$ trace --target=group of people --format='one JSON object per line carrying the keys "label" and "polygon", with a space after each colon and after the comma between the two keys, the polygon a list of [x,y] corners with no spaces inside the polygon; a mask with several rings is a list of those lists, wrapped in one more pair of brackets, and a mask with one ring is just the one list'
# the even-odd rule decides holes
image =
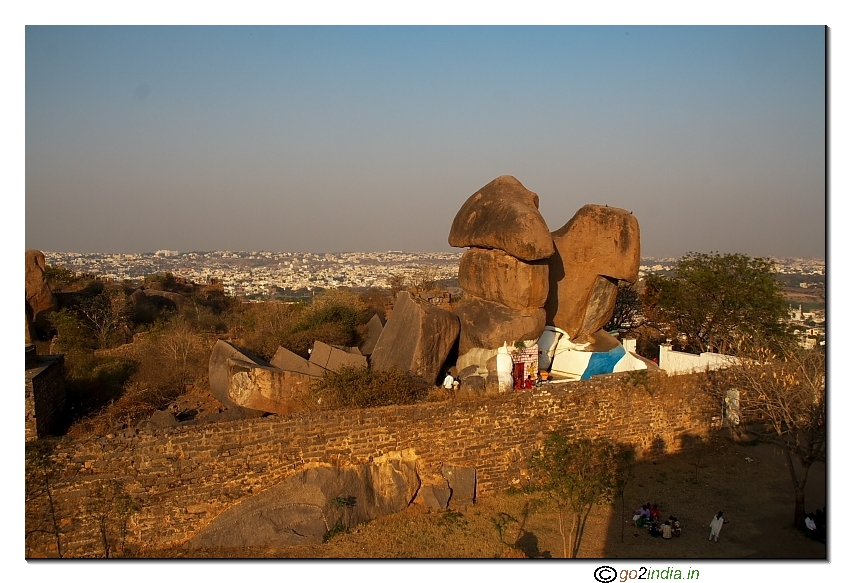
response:
{"label": "group of people", "polygon": [[515,384],[515,390],[531,390],[535,387],[549,382],[550,373],[545,370],[538,371],[536,375],[529,374],[524,380],[518,378]]}
{"label": "group of people", "polygon": [[814,513],[809,513],[806,515],[805,524],[810,537],[820,542],[825,543],[826,533],[826,519],[825,506],[823,509],[819,509]]}
{"label": "group of people", "polygon": [[668,540],[674,537],[680,537],[682,532],[681,524],[675,516],[670,515],[668,519],[662,522],[660,516],[660,512],[656,504],[647,503],[640,508],[636,510],[633,519],[637,527],[641,528],[648,527],[649,534],[654,537],[660,537]]}

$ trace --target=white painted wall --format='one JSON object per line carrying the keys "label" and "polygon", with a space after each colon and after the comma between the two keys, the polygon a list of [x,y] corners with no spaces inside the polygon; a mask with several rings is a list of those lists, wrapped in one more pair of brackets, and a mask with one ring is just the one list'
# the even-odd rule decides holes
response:
{"label": "white painted wall", "polygon": [[661,345],[659,352],[659,368],[666,371],[670,374],[686,374],[696,372],[703,372],[707,370],[714,370],[740,364],[740,360],[736,357],[714,353],[702,353],[697,355],[674,351],[670,345]]}

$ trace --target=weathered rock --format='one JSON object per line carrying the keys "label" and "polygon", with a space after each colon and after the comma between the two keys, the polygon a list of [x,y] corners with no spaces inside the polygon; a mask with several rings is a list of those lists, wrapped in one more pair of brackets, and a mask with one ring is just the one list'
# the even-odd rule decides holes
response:
{"label": "weathered rock", "polygon": [[164,308],[173,309],[181,313],[186,308],[186,299],[181,294],[177,293],[152,289],[144,289],[143,292],[151,302],[159,308]]}
{"label": "weathered rock", "polygon": [[177,427],[178,422],[174,414],[168,411],[157,410],[152,414],[149,420],[149,427],[156,428],[160,428]]}
{"label": "weathered rock", "polygon": [[48,286],[45,274],[46,263],[44,255],[41,251],[33,249],[27,249],[25,253],[25,281],[27,325],[26,330],[27,341],[35,340],[35,334],[31,324],[42,319],[44,314],[58,309],[58,301]]}
{"label": "weathered rock", "polygon": [[368,464],[346,467],[319,467],[305,470],[262,492],[222,512],[185,545],[191,548],[264,546],[275,547],[321,543],[324,535],[339,522],[348,527],[402,510],[411,502],[420,485],[413,459],[380,459]]}
{"label": "weathered rock", "polygon": [[416,497],[415,502],[420,503],[429,508],[442,510],[447,508],[451,495],[451,491],[448,485],[423,485],[420,489]]}
{"label": "weathered rock", "polygon": [[538,209],[539,201],[538,195],[528,190],[513,176],[500,176],[476,192],[464,203],[454,219],[448,241],[452,247],[476,247],[490,249],[500,249],[517,258],[527,261],[546,259],[554,253],[554,246],[546,224]]}
{"label": "weathered rock", "polygon": [[522,261],[500,250],[470,248],[462,255],[459,268],[459,284],[467,293],[486,300],[502,304],[515,309],[539,308],[544,306],[548,295],[549,284],[548,279],[548,264],[545,260],[536,262],[528,262]]}
{"label": "weathered rock", "polygon": [[[245,351],[239,349],[226,341],[218,340],[211,353],[209,367],[209,381],[211,392],[221,403],[230,408],[242,408],[231,399],[229,394],[230,388],[230,367],[229,360],[243,360],[246,366],[254,365],[261,366],[268,366],[268,364],[257,357]],[[263,411],[252,411],[255,416],[262,415]]]}
{"label": "weathered rock", "polygon": [[544,329],[546,314],[544,308],[534,308],[523,310],[514,310],[497,303],[467,295],[458,303],[455,312],[461,323],[459,352],[462,356],[474,348],[495,349],[506,343],[511,344],[519,340],[536,340]]}
{"label": "weathered rock", "polygon": [[472,375],[465,378],[460,384],[458,391],[458,395],[463,396],[472,396],[484,394],[486,391],[486,372],[484,376]]}
{"label": "weathered rock", "polygon": [[365,336],[366,339],[364,343],[360,348],[361,353],[366,356],[370,356],[374,350],[374,349],[383,330],[384,325],[384,321],[377,313],[372,316],[367,325]]}
{"label": "weathered rock", "polygon": [[476,498],[476,470],[472,467],[447,465],[443,465],[442,470],[442,474],[447,481],[452,492],[449,505],[455,508],[459,506],[473,504]]}
{"label": "weathered rock", "polygon": [[229,397],[232,402],[243,408],[285,415],[305,409],[311,383],[317,376],[282,370],[275,367],[259,365],[241,358],[229,358],[228,362],[229,372]]}
{"label": "weathered rock", "polygon": [[356,367],[367,367],[367,362],[366,357],[361,355],[358,348],[356,353],[350,352],[346,349],[329,345],[319,341],[315,341],[310,356],[309,362],[328,370],[335,371],[343,366]]}
{"label": "weathered rock", "polygon": [[546,305],[547,322],[564,330],[575,343],[592,341],[591,336],[609,321],[613,312],[619,280],[637,281],[640,258],[640,237],[637,219],[629,212],[618,208],[595,205],[585,205],[560,229],[552,233],[557,252],[549,259],[549,295]]}
{"label": "weathered rock", "polygon": [[395,366],[419,376],[431,384],[435,383],[442,367],[459,333],[460,325],[457,317],[452,313],[422,301],[412,298],[408,292],[401,292],[391,315],[371,356],[372,366],[374,370],[384,370]]}
{"label": "weathered rock", "polygon": [[281,346],[280,346],[270,362],[272,366],[281,370],[295,372],[314,377],[319,377],[324,374],[325,369],[309,361]]}
{"label": "weathered rock", "polygon": [[468,369],[470,367],[474,366],[480,368],[485,368],[488,360],[496,356],[496,349],[492,349],[472,348],[460,355],[457,361],[457,367],[462,370]]}

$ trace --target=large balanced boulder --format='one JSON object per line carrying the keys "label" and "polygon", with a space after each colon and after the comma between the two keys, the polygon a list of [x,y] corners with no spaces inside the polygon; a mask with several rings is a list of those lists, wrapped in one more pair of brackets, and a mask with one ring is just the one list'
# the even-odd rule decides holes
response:
{"label": "large balanced boulder", "polygon": [[27,327],[26,325],[27,342],[34,340],[31,325],[42,318],[44,314],[58,309],[58,302],[48,285],[45,274],[46,264],[45,256],[41,251],[33,249],[27,249],[25,253],[25,282]]}
{"label": "large balanced boulder", "polygon": [[459,285],[466,292],[482,299],[498,303],[518,310],[544,307],[548,294],[548,265],[547,261],[527,262],[518,259],[500,250],[470,248],[462,255],[459,267]]}
{"label": "large balanced boulder", "polygon": [[[506,342],[510,345],[519,340],[536,340],[543,331],[546,321],[546,311],[542,308],[531,308],[523,310],[515,310],[501,304],[467,295],[457,305],[455,313],[460,321],[460,331],[459,354],[463,355],[475,348],[491,350],[501,347]],[[474,362],[463,362],[467,367]]]}
{"label": "large balanced boulder", "polygon": [[618,208],[596,205],[585,205],[563,227],[552,233],[557,252],[549,258],[549,294],[546,304],[547,323],[565,331],[573,342],[592,342],[592,335],[610,320],[616,299],[618,282],[622,280],[633,282],[637,281],[640,259],[640,237],[637,219],[628,211]]}
{"label": "large balanced boulder", "polygon": [[505,175],[497,178],[473,194],[462,206],[453,221],[448,240],[452,247],[476,247],[490,249],[499,249],[521,260],[530,261],[545,259],[554,254],[554,246],[547,226],[538,209],[539,201],[538,195],[528,190],[514,177]]}
{"label": "large balanced boulder", "polygon": [[337,525],[347,528],[389,514],[404,510],[413,499],[421,483],[415,467],[415,461],[398,455],[398,459],[379,459],[367,464],[345,467],[318,467],[305,470],[262,492],[222,512],[185,545],[191,548],[227,547],[279,547],[291,545],[321,544],[325,534]]}
{"label": "large balanced boulder", "polygon": [[394,367],[408,371],[424,379],[431,384],[435,383],[441,369],[459,334],[460,326],[458,319],[454,314],[426,302],[414,298],[407,292],[400,292],[391,315],[371,355],[372,368],[376,370],[384,370]]}

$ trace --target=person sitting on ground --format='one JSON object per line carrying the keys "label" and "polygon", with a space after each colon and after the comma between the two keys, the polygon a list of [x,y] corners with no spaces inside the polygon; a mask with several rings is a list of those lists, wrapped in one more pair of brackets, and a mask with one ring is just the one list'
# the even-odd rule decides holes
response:
{"label": "person sitting on ground", "polygon": [[671,524],[669,520],[664,522],[661,528],[662,534],[662,539],[672,539],[672,528]]}
{"label": "person sitting on ground", "polygon": [[660,522],[660,512],[657,506],[658,505],[652,505],[650,512],[650,520],[657,523]]}
{"label": "person sitting on ground", "polygon": [[672,535],[675,537],[681,537],[681,525],[677,518],[671,515],[669,520],[671,524]]}
{"label": "person sitting on ground", "polygon": [[534,383],[531,374],[530,376],[529,374],[524,382],[524,387],[522,387],[526,390],[532,390],[533,388]]}
{"label": "person sitting on ground", "polygon": [[645,527],[649,521],[649,511],[648,506],[644,505],[635,512],[638,517],[636,521],[636,525],[641,528]]}
{"label": "person sitting on ground", "polygon": [[655,522],[651,522],[649,528],[649,534],[653,537],[658,537],[662,533],[661,529],[657,523]]}

